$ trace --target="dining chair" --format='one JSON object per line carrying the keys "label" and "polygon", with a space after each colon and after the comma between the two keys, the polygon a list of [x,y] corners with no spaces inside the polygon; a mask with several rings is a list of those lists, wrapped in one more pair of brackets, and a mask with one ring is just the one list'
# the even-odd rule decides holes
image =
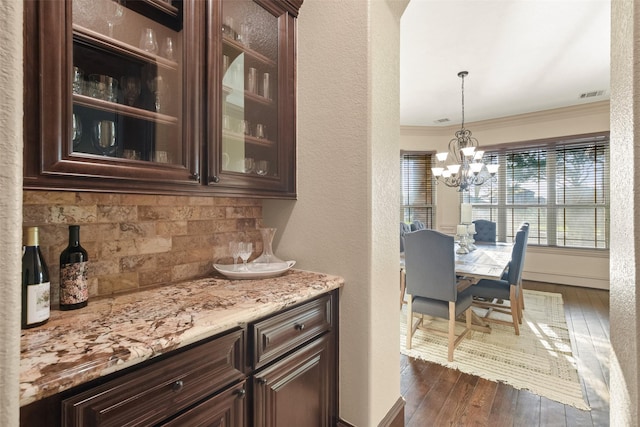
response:
{"label": "dining chair", "polygon": [[405,234],[411,232],[411,227],[410,225],[403,222],[400,222],[400,253],[404,252],[404,251],[405,237],[404,239]]}
{"label": "dining chair", "polygon": [[[471,328],[471,312],[472,296],[470,287],[461,292],[457,291],[457,280],[455,272],[454,238],[434,230],[425,229],[416,231],[405,235],[405,265],[407,296],[407,317],[406,348],[410,349],[412,345],[412,338],[419,326],[431,332],[448,338],[448,360],[453,361],[454,350]],[[428,328],[424,323],[424,315],[448,319],[448,333]],[[466,316],[466,321],[463,332],[455,336],[456,318],[464,312]],[[419,318],[414,324],[414,318],[417,314]]]}
{"label": "dining chair", "polygon": [[414,231],[427,229],[424,223],[418,220],[414,220],[411,224],[410,227],[412,232]]}
{"label": "dining chair", "polygon": [[475,226],[476,233],[474,234],[473,239],[477,242],[496,242],[496,223],[491,221],[482,219],[472,221]]}
{"label": "dining chair", "polygon": [[[473,303],[475,306],[487,309],[487,312],[482,319],[492,322],[509,325],[513,325],[516,335],[519,335],[519,325],[522,321],[522,312],[520,308],[520,302],[523,301],[521,285],[521,278],[526,248],[526,242],[528,230],[520,229],[516,234],[515,242],[512,251],[507,280],[481,279],[471,288],[473,296],[484,300],[475,299]],[[511,316],[511,322],[491,317],[492,312],[503,313]],[[508,300],[511,304],[508,306],[496,302],[496,300]]]}

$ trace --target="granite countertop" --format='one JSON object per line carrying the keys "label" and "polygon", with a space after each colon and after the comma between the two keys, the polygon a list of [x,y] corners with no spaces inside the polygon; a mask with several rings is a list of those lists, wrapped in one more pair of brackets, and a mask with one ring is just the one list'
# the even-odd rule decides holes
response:
{"label": "granite countertop", "polygon": [[282,276],[258,280],[230,280],[222,278],[207,278],[106,298],[90,300],[87,307],[72,311],[52,310],[49,322],[41,327],[22,331],[20,375],[20,406],[24,405],[178,348],[242,325],[340,287],[345,282],[341,277],[299,270],[290,270]]}

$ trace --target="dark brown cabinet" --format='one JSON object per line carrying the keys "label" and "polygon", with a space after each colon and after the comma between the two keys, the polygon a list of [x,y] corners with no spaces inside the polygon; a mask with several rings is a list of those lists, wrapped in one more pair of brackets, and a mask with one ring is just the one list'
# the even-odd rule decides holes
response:
{"label": "dark brown cabinet", "polygon": [[[188,350],[83,392],[62,400],[62,425],[66,427],[142,425],[153,425],[166,422],[170,425],[180,425],[166,421],[177,415],[178,420],[231,420],[235,426],[244,426],[245,394],[243,366],[244,332],[240,330]],[[227,388],[224,393],[216,394]]]}
{"label": "dark brown cabinet", "polygon": [[195,193],[295,198],[295,21],[301,2],[266,0],[66,0],[25,2],[25,145],[24,188],[44,188],[155,193]]}
{"label": "dark brown cabinet", "polygon": [[337,345],[338,323],[337,290],[248,324],[245,328],[235,330],[159,357],[130,368],[59,393],[21,408],[21,426],[41,425],[73,427],[78,426],[226,426],[243,427],[310,426],[329,427],[337,423]]}

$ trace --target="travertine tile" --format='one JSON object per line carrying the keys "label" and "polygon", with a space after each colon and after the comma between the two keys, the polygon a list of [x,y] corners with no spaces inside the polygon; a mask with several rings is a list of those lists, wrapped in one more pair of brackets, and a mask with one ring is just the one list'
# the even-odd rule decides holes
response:
{"label": "travertine tile", "polygon": [[58,290],[59,254],[68,244],[68,225],[77,224],[81,226],[80,240],[89,255],[90,297],[109,295],[145,286],[168,283],[176,279],[185,280],[213,274],[212,263],[216,260],[228,256],[228,241],[233,240],[254,241],[254,257],[261,252],[261,238],[257,226],[262,223],[262,201],[258,199],[224,197],[175,196],[104,193],[30,191],[24,191],[24,225],[39,226],[41,249],[50,269],[52,288]]}

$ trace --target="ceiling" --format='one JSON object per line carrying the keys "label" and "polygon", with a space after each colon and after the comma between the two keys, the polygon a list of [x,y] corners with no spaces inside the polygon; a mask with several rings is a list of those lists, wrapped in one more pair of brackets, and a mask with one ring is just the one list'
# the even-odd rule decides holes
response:
{"label": "ceiling", "polygon": [[[465,69],[470,74],[464,79],[465,123],[599,101],[610,99],[610,0],[411,0],[401,19],[401,60],[400,80],[401,126],[447,126],[460,123],[462,114],[461,96],[461,80],[456,74]],[[581,98],[582,94],[596,95]]]}

